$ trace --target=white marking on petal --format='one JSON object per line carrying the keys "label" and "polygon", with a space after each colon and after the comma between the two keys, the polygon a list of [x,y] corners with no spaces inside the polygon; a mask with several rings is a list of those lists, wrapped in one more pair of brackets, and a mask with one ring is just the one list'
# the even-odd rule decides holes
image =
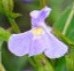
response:
{"label": "white marking on petal", "polygon": [[30,12],[30,16],[36,18],[39,16],[39,11],[37,10],[33,10],[35,11]]}

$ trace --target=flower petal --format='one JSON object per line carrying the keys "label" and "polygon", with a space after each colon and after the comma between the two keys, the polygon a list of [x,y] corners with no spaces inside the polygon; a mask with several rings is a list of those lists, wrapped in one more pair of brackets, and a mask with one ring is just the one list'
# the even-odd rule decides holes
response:
{"label": "flower petal", "polygon": [[40,54],[44,52],[47,47],[48,49],[49,45],[49,44],[46,34],[42,35],[42,36],[38,38],[33,40],[32,44],[30,49],[29,56],[32,56]]}
{"label": "flower petal", "polygon": [[46,6],[47,7],[45,7],[41,10],[40,11],[39,17],[37,17],[41,20],[45,20],[47,18],[51,11],[51,8],[50,8]]}
{"label": "flower petal", "polygon": [[35,10],[31,12],[30,13],[31,18],[37,19],[41,19],[39,18],[44,19],[47,17],[48,17],[48,16],[51,11],[52,10],[48,7],[46,6],[41,10]]}
{"label": "flower petal", "polygon": [[48,16],[51,11],[51,9],[50,8],[46,6],[47,7],[45,7],[41,10],[35,10],[31,12],[30,13],[32,26],[38,27],[37,26],[41,25],[41,22],[45,22],[44,21]]}
{"label": "flower petal", "polygon": [[10,38],[8,42],[8,48],[11,52],[17,56],[22,56],[26,54],[28,54],[31,42],[32,36],[30,32],[30,31],[27,32],[19,34],[13,34]]}
{"label": "flower petal", "polygon": [[52,42],[48,42],[51,44],[50,47],[45,50],[45,52],[44,52],[47,57],[52,58],[58,58],[62,56],[64,56],[64,54],[66,54],[68,50],[68,46],[66,45],[55,37],[54,35],[50,33],[49,36],[49,40]]}
{"label": "flower petal", "polygon": [[33,10],[35,11],[31,11],[30,14],[31,18],[35,18],[35,19],[39,17],[39,11],[41,10]]}

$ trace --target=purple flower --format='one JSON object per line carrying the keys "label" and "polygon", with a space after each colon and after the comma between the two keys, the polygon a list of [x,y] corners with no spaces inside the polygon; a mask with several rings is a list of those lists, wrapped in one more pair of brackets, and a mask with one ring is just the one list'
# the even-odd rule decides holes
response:
{"label": "purple flower", "polygon": [[68,50],[68,47],[62,42],[55,37],[51,32],[52,29],[46,25],[45,20],[48,16],[51,10],[51,9],[46,6],[47,7],[45,7],[41,10],[35,10],[30,13],[32,26],[30,27],[32,27],[31,30],[28,31],[23,33],[17,34],[13,34],[10,38],[8,42],[8,48],[11,52],[17,56],[22,56],[27,55],[32,56],[37,55],[43,53],[48,57],[51,58],[58,58],[62,56],[64,56],[65,52],[66,54]]}

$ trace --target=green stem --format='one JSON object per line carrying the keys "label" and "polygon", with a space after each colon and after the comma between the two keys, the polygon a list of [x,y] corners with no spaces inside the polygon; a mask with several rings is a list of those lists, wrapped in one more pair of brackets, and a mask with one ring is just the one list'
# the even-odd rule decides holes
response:
{"label": "green stem", "polygon": [[[33,59],[36,65],[35,69],[37,70],[35,71],[44,71],[41,63],[41,57],[39,56],[34,56]],[[43,58],[43,57],[42,56],[42,58]]]}
{"label": "green stem", "polygon": [[40,55],[38,56],[34,56],[34,60],[37,66],[36,67],[37,71],[50,71],[48,70],[53,71],[54,71],[52,65],[51,64],[44,55]]}
{"label": "green stem", "polygon": [[53,33],[59,38],[63,41],[65,42],[63,43],[66,43],[69,47],[73,46],[74,48],[74,43],[68,39],[65,35],[61,34],[59,31],[54,29],[53,31],[55,31]]}
{"label": "green stem", "polygon": [[2,47],[3,41],[0,41],[0,71],[6,71],[2,63]]}
{"label": "green stem", "polygon": [[65,35],[68,28],[70,24],[74,14],[74,4],[72,9],[66,22],[63,30],[62,33]]}
{"label": "green stem", "polygon": [[42,8],[46,6],[47,4],[47,0],[40,0],[40,7]]}
{"label": "green stem", "polygon": [[[12,18],[10,14],[13,13],[12,10],[5,9],[10,7],[5,7],[4,2],[5,0],[4,1],[2,0],[3,5],[2,3],[2,5],[4,13],[6,16],[8,20],[11,25],[12,28],[15,33],[19,33],[20,31],[20,30],[17,24],[16,23],[14,18]],[[11,4],[13,6],[13,1],[9,0],[9,1]],[[10,4],[8,2],[6,4]],[[10,1],[11,1],[12,2],[10,2]],[[7,6],[8,6],[9,5],[7,5]],[[12,7],[12,8],[13,8],[14,7]]]}
{"label": "green stem", "polygon": [[32,58],[28,58],[28,60],[33,67],[36,67],[36,65],[33,60]]}
{"label": "green stem", "polygon": [[20,31],[20,30],[14,19],[13,19],[9,17],[8,18],[8,19],[11,25],[13,30],[15,33],[19,33]]}
{"label": "green stem", "polygon": [[0,63],[2,63],[2,58],[1,53],[2,53],[0,48]]}
{"label": "green stem", "polygon": [[2,49],[1,51],[3,42],[2,40],[0,43],[0,65],[2,62]]}

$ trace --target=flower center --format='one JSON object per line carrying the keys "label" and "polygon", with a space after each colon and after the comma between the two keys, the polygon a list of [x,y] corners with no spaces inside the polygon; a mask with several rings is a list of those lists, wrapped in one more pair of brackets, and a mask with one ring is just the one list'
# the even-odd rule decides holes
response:
{"label": "flower center", "polygon": [[33,35],[35,36],[39,36],[43,34],[44,32],[42,28],[40,27],[36,28],[35,27],[32,31]]}

